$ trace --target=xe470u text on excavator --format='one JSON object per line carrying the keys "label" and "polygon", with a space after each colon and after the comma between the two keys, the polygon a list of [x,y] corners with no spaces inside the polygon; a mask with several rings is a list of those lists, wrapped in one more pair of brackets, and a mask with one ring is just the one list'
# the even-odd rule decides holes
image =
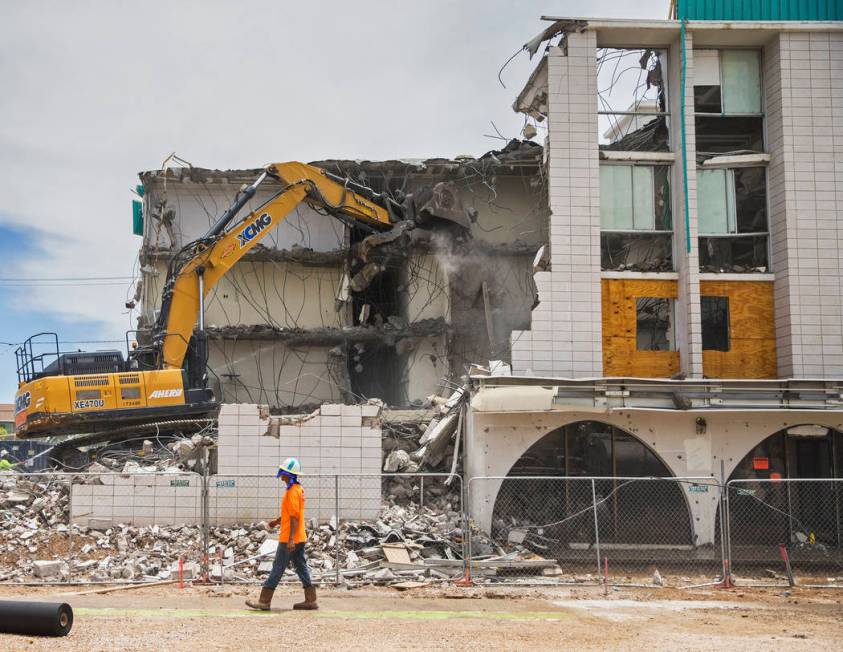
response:
{"label": "xe470u text on excavator", "polygon": [[[386,231],[404,219],[404,207],[393,199],[313,166],[296,162],[269,165],[254,183],[242,189],[231,206],[202,237],[183,246],[170,261],[160,311],[150,337],[124,358],[120,351],[60,353],[58,337],[52,333],[41,333],[28,340],[16,351],[19,387],[16,396],[16,435],[21,438],[95,432],[121,425],[145,424],[163,419],[195,418],[211,414],[218,405],[211,389],[207,387],[207,341],[204,311],[205,296],[230,269],[303,201],[354,227],[373,233]],[[258,209],[239,220],[237,215],[264,182],[280,184],[278,191]],[[44,349],[45,336],[51,345]]]}

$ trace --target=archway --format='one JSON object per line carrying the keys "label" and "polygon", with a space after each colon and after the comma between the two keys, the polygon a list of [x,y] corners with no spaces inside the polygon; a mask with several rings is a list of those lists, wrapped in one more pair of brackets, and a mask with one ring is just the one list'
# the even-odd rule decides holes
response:
{"label": "archway", "polygon": [[[573,559],[578,549],[583,559],[591,556],[587,551],[595,542],[595,501],[597,505],[597,530],[601,544],[624,550],[624,557],[632,559],[635,547],[644,545],[684,546],[693,545],[692,523],[688,506],[681,484],[669,481],[635,481],[637,477],[672,477],[669,468],[649,447],[632,435],[616,427],[598,421],[578,421],[553,430],[534,443],[514,464],[502,484],[494,505],[492,531],[494,538],[522,543],[543,555]],[[592,484],[590,477],[600,478]]]}
{"label": "archway", "polygon": [[[732,544],[739,546],[774,546],[780,544],[819,544],[840,548],[843,541],[843,485],[839,480],[843,478],[843,433],[821,425],[805,424],[785,428],[774,433],[757,444],[736,466],[729,479],[732,483],[729,498]],[[819,481],[787,482],[798,479]]]}

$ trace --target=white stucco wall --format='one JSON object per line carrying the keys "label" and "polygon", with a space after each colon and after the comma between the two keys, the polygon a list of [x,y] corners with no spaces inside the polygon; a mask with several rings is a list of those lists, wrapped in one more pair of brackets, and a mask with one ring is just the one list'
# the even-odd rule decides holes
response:
{"label": "white stucco wall", "polygon": [[[749,451],[769,435],[793,425],[816,424],[838,429],[843,428],[843,413],[828,411],[691,411],[597,410],[567,409],[552,403],[554,387],[512,387],[484,388],[475,393],[472,400],[467,435],[466,477],[506,476],[513,465],[527,449],[548,433],[562,426],[579,421],[594,420],[614,426],[635,436],[657,454],[675,477],[726,479]],[[719,493],[713,486],[707,493],[691,493],[687,485],[683,485],[694,526],[697,545],[713,544]],[[502,480],[478,483],[484,490],[472,492],[469,498],[473,518],[484,528],[490,527],[495,502]],[[695,421],[700,415],[707,421],[706,434],[697,435]],[[721,460],[725,475],[721,478]]]}

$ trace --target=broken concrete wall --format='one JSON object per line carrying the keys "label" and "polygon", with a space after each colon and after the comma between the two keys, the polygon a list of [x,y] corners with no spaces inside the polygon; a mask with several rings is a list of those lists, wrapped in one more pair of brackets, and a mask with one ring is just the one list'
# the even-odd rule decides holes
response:
{"label": "broken concrete wall", "polygon": [[402,267],[400,285],[399,300],[403,317],[410,323],[428,319],[442,318],[450,322],[451,303],[449,284],[449,259],[432,254],[414,254],[408,256]]}
{"label": "broken concrete wall", "polygon": [[[145,221],[143,248],[154,250],[174,250],[203,235],[231,204],[242,184],[255,182],[260,170],[217,171],[194,168],[172,168],[165,173],[158,171],[142,173],[141,177],[144,187],[144,209]],[[345,226],[336,220],[319,214],[306,205],[300,205],[276,228],[262,240],[261,244],[268,248],[288,250],[296,246],[323,252],[339,250],[345,241]],[[280,189],[280,185],[266,182],[242,211],[243,215],[255,210],[272,197]]]}
{"label": "broken concrete wall", "polygon": [[298,406],[310,406],[325,402],[342,402],[343,381],[338,371],[334,371],[331,346],[308,346],[288,345],[282,341],[237,339],[211,339],[209,343],[209,354],[210,381],[219,400],[226,402],[260,403],[283,409]]}
{"label": "broken concrete wall", "polygon": [[512,331],[530,328],[536,291],[533,275],[533,253],[489,256],[469,254],[451,259],[458,265],[457,272],[452,276],[451,293],[452,321],[455,329],[448,347],[453,368],[462,370],[472,363],[494,359],[510,360],[509,338]]}
{"label": "broken concrete wall", "polygon": [[[285,261],[259,262],[244,261],[231,269],[208,294],[206,301],[206,323],[212,327],[264,325],[285,329],[340,328],[350,323],[345,304],[337,304],[343,274],[342,265],[317,266]],[[161,303],[161,295],[166,278],[166,262],[159,261],[154,264],[154,272],[145,274],[142,318],[147,323],[154,323],[155,313]]]}
{"label": "broken concrete wall", "polygon": [[428,396],[437,393],[444,381],[449,378],[449,372],[446,337],[437,337],[419,338],[407,343],[403,346],[402,360],[405,371],[402,380],[402,388],[405,396],[404,405],[421,405],[425,403]]}

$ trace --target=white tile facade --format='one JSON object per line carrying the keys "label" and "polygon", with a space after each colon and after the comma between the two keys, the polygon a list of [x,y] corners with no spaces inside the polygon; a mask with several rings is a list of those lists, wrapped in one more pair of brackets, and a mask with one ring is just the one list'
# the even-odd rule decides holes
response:
{"label": "white tile facade", "polygon": [[843,373],[843,306],[841,280],[843,273],[843,226],[841,222],[843,199],[843,33],[804,33],[778,34],[764,50],[768,150],[772,156],[768,175],[772,260],[775,277],[775,316],[779,375],[783,377],[840,377]]}
{"label": "white tile facade", "polygon": [[548,55],[549,91],[549,183],[551,271],[535,274],[540,304],[532,313],[531,330],[512,332],[512,365],[514,375],[553,376],[600,376],[602,370],[598,129],[596,107],[597,84],[596,73],[596,34],[592,31],[568,34],[566,51],[553,47]]}

